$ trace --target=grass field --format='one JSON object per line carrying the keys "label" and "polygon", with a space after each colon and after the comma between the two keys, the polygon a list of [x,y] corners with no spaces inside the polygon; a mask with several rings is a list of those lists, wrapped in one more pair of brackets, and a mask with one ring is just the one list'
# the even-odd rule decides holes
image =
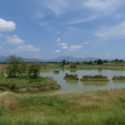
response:
{"label": "grass field", "polygon": [[[81,64],[76,66],[76,68],[72,69],[74,68],[70,68],[70,65],[65,65],[64,68],[67,69],[73,70],[82,69],[102,69],[117,70],[125,70],[125,63],[123,62],[121,63],[107,63],[102,65],[90,64]],[[41,71],[53,70],[51,71],[57,70],[63,67],[60,67],[60,63],[41,63]],[[0,64],[0,71],[5,71],[7,66],[7,64]]]}
{"label": "grass field", "polygon": [[65,94],[53,93],[49,93],[29,94],[16,94],[8,92],[1,93],[0,96],[0,125],[124,125],[125,123],[125,90],[114,90],[110,91],[100,91],[93,93],[69,93]]}

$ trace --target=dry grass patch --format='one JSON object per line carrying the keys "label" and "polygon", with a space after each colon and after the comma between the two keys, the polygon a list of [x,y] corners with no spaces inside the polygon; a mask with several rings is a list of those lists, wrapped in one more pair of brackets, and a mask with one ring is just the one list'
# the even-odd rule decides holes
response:
{"label": "dry grass patch", "polygon": [[8,92],[4,92],[0,94],[0,104],[8,108],[14,108],[15,107],[17,102],[17,97],[12,93]]}

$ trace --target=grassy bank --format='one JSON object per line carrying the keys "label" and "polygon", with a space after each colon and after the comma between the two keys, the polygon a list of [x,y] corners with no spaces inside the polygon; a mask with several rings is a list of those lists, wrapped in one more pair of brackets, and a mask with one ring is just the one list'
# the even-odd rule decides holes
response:
{"label": "grassy bank", "polygon": [[64,94],[22,94],[18,94],[8,93],[8,92],[0,94],[0,105],[1,103],[0,112],[0,124],[3,125],[124,125],[125,123],[124,114],[125,116],[125,90],[115,90],[111,91],[100,91],[93,93],[86,93],[68,94],[70,93]]}
{"label": "grassy bank", "polygon": [[55,90],[60,88],[60,87],[57,83],[57,82],[50,78],[46,78],[40,77],[39,79],[35,79],[21,78],[22,79],[18,78],[7,78],[1,77],[0,80],[0,90],[3,91],[11,91],[23,93],[28,92],[40,92],[50,90]]}

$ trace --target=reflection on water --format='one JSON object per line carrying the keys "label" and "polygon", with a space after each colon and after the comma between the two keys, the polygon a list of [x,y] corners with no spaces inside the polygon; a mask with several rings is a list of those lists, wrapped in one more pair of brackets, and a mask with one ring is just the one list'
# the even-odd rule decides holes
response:
{"label": "reflection on water", "polygon": [[[125,88],[125,81],[112,81],[112,77],[115,76],[125,76],[125,71],[121,71],[107,70],[79,70],[72,72],[74,71],[65,70],[61,70],[60,72],[56,74],[51,71],[46,72],[42,72],[41,75],[47,77],[51,77],[55,80],[61,85],[61,89],[58,91],[65,92],[75,92],[82,91],[84,92],[89,91],[93,91],[105,89],[110,89],[121,88]],[[83,76],[84,75],[104,75],[108,77],[109,81],[107,82],[85,82],[78,80],[80,81],[68,80],[64,80],[64,77],[66,73],[68,73],[77,74],[79,77],[80,80]]]}
{"label": "reflection on water", "polygon": [[101,81],[102,82],[96,81],[98,82],[92,81],[84,81],[83,84],[87,86],[93,85],[98,86],[104,86],[108,84],[108,80],[107,82]]}

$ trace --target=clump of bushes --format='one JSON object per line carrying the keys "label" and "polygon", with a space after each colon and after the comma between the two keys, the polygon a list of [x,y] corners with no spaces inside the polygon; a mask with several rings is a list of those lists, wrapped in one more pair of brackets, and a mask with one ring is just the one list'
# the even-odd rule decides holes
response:
{"label": "clump of bushes", "polygon": [[79,80],[78,75],[74,74],[69,74],[67,72],[64,78],[64,79],[71,80]]}
{"label": "clump of bushes", "polygon": [[70,69],[76,69],[77,67],[78,66],[74,63],[70,65]]}
{"label": "clump of bushes", "polygon": [[61,72],[58,70],[54,70],[53,73],[55,74],[59,74]]}
{"label": "clump of bushes", "polygon": [[36,63],[34,63],[30,65],[29,64],[28,71],[29,78],[34,79],[35,79],[39,78],[40,74],[40,65]]}
{"label": "clump of bushes", "polygon": [[117,80],[125,80],[125,76],[114,76],[112,80],[116,81]]}
{"label": "clump of bushes", "polygon": [[41,68],[39,64],[37,63],[33,63],[29,64],[24,62],[19,58],[18,58],[15,56],[11,56],[9,60],[9,62],[6,73],[6,78],[2,77],[0,81],[0,90],[3,91],[11,91],[9,90],[16,92],[22,93],[29,92],[38,92],[46,90],[52,90],[59,89],[60,87],[54,79],[48,78],[40,77],[40,70]]}
{"label": "clump of bushes", "polygon": [[21,58],[17,58],[16,56],[11,56],[9,59],[8,63],[9,63],[7,68],[6,75],[8,78],[21,78],[28,77],[32,79],[36,79],[39,78],[40,74],[40,65],[36,63],[33,63],[29,65],[24,62],[23,62]]}
{"label": "clump of bushes", "polygon": [[96,75],[94,76],[87,75],[83,76],[84,77],[80,80],[83,81],[108,81],[108,77],[103,75]]}

